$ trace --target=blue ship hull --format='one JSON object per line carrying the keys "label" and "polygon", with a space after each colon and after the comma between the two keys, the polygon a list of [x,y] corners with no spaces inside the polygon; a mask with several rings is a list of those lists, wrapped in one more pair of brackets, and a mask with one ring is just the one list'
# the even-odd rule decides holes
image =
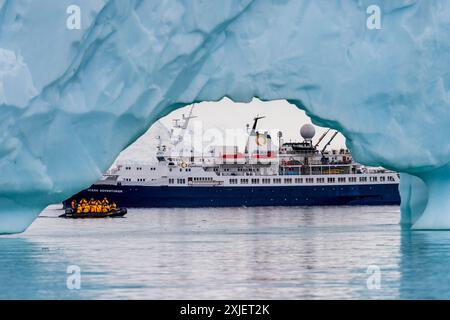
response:
{"label": "blue ship hull", "polygon": [[136,186],[94,185],[63,202],[69,205],[73,198],[78,201],[83,198],[90,199],[90,198],[101,199],[105,197],[122,207],[135,208],[205,207],[276,206],[319,206],[342,205],[400,205],[400,198],[397,184],[378,184],[374,185],[344,185],[322,186],[275,186],[222,187],[194,187]]}

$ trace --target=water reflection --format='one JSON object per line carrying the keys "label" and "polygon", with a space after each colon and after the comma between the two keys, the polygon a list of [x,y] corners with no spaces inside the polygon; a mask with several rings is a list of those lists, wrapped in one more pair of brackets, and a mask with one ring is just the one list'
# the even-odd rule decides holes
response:
{"label": "water reflection", "polygon": [[450,299],[450,231],[413,231],[403,230],[401,239],[400,262],[401,277],[400,282],[400,298],[405,299]]}
{"label": "water reflection", "polygon": [[[399,229],[399,207],[328,207],[324,208],[273,208],[132,210],[126,219],[86,221],[64,220],[53,218],[41,218],[21,237],[0,238],[0,298],[53,299],[137,299],[141,298],[160,299],[304,299],[449,298],[450,232],[412,232]],[[79,265],[82,272],[82,290],[69,291],[66,286],[66,270],[68,265]],[[366,284],[368,276],[366,271],[369,265],[380,266],[381,280],[380,289],[370,290]],[[49,210],[43,215],[54,217],[60,212]]]}
{"label": "water reflection", "polygon": [[76,299],[80,298],[77,292],[68,290],[66,286],[66,270],[67,266],[61,258],[61,252],[57,251],[39,243],[35,243],[27,239],[17,238],[1,238],[0,243],[0,299]]}

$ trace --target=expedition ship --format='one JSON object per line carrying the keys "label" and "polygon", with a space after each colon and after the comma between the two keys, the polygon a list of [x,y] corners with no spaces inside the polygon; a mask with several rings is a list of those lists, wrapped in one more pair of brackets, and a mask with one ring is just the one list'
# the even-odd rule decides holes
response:
{"label": "expedition ship", "polygon": [[[125,207],[227,207],[250,206],[313,206],[336,205],[396,205],[400,203],[399,188],[399,174],[382,168],[365,167],[355,162],[347,149],[326,150],[338,132],[333,133],[328,142],[319,149],[321,143],[332,130],[327,131],[314,144],[315,128],[307,123],[299,130],[304,141],[283,143],[281,131],[278,133],[279,147],[274,147],[269,132],[259,132],[257,128],[258,121],[264,117],[256,117],[252,127],[247,126],[248,137],[244,152],[239,152],[237,147],[217,147],[212,149],[207,156],[190,154],[186,156],[178,155],[174,156],[172,150],[182,139],[182,134],[193,117],[191,108],[190,114],[175,122],[170,145],[163,145],[161,141],[157,147],[156,160],[154,164],[120,164],[111,169],[96,183],[65,201],[66,205],[75,200],[105,197]],[[174,129],[178,129],[181,134],[173,135]]]}

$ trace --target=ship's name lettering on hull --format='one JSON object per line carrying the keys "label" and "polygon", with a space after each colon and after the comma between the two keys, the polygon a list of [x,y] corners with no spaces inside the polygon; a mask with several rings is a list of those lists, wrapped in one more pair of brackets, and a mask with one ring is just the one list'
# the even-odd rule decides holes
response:
{"label": "ship's name lettering on hull", "polygon": [[97,192],[106,193],[123,193],[123,190],[111,190],[99,189],[101,190],[97,189],[88,189],[89,192],[95,192],[99,193]]}

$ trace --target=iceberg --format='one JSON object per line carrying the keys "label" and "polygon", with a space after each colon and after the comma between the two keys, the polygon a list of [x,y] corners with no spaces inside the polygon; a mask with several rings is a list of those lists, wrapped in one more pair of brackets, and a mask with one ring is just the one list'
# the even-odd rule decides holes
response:
{"label": "iceberg", "polygon": [[[380,28],[369,28],[372,1],[288,0],[257,1],[247,0],[202,1],[102,0],[76,0],[80,15],[68,10],[73,0],[0,0],[0,192],[0,233],[16,233],[24,231],[46,205],[59,201],[96,181],[113,162],[119,153],[142,135],[154,122],[176,109],[195,102],[214,101],[227,97],[237,102],[247,102],[256,97],[264,101],[284,99],[306,111],[315,124],[336,129],[344,134],[355,159],[367,165],[380,165],[402,173],[402,222],[416,229],[450,229],[450,143],[445,139],[450,130],[450,2],[443,0],[379,0]],[[79,19],[79,28],[70,28],[69,19]]]}

